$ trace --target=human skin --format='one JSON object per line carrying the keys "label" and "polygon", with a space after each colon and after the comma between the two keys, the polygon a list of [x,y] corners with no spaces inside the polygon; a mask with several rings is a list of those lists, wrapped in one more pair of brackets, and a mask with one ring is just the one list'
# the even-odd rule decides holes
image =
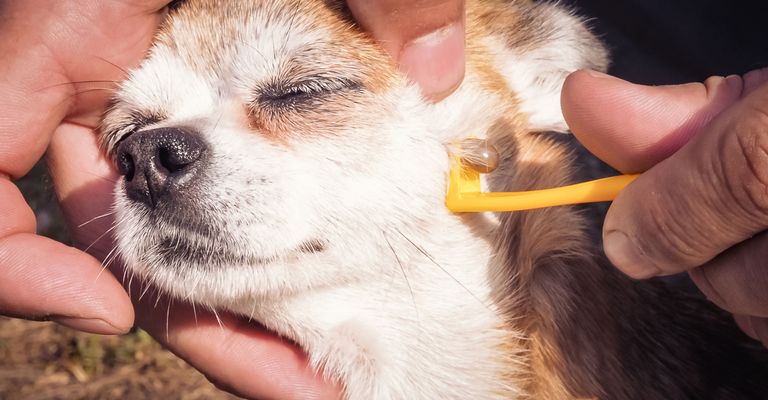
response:
{"label": "human skin", "polygon": [[[100,217],[110,211],[116,172],[98,149],[95,131],[116,81],[125,78],[125,71],[139,64],[149,46],[155,30],[164,15],[168,0],[61,1],[29,0],[0,3],[0,94],[0,210],[0,314],[31,319],[49,319],[79,330],[104,334],[126,333],[135,322],[222,388],[249,398],[304,399],[338,398],[338,387],[322,381],[307,368],[305,356],[299,349],[250,322],[231,315],[220,315],[221,323],[211,314],[180,304],[155,303],[152,294],[140,299],[140,283],[128,284],[131,298],[115,276],[122,278],[119,263],[112,263],[111,271],[103,271],[102,262],[114,247],[109,234],[102,236],[114,224],[110,216]],[[448,95],[463,78],[463,1],[348,1],[353,12],[393,56],[393,62],[421,87],[425,96],[436,101]],[[56,192],[74,236],[74,248],[35,234],[35,216],[12,181],[26,174],[45,152]]]}
{"label": "human skin", "polygon": [[464,77],[465,67],[464,45],[465,41],[465,1],[423,0],[381,0],[377,1],[359,0],[348,0],[347,2],[353,14],[362,26],[374,35],[391,55],[393,60],[410,79],[419,83],[425,96],[435,101],[441,100],[455,90]]}
{"label": "human skin", "polygon": [[[5,55],[0,62],[0,234],[0,313],[21,317],[54,320],[74,328],[97,333],[124,333],[134,322],[134,307],[118,280],[108,272],[101,273],[101,261],[113,244],[98,237],[111,226],[107,217],[73,230],[78,248],[96,243],[90,250],[96,257],[34,234],[34,215],[11,180],[23,176],[48,148],[50,168],[68,220],[74,227],[108,211],[116,174],[97,149],[94,130],[105,105],[113,81],[124,78],[123,70],[135,66],[145,53],[167,1],[157,0],[98,2],[30,0],[0,3],[0,52]],[[606,252],[618,267],[636,277],[687,270],[712,300],[735,314],[744,330],[755,337],[768,341],[767,273],[762,264],[766,206],[747,194],[764,190],[765,163],[758,133],[764,132],[767,91],[764,72],[679,87],[645,88],[581,71],[569,78],[564,89],[563,108],[573,131],[594,153],[623,171],[650,170],[616,199],[605,223],[606,233],[619,233],[631,239],[629,250],[606,235]],[[187,306],[157,306],[147,298],[136,302],[136,322],[226,390],[254,398],[337,398],[338,389],[319,380],[307,369],[303,353],[260,328],[231,315],[221,315],[222,326],[212,316],[198,311],[196,320]],[[350,9],[360,22],[378,38],[402,70],[422,87],[425,96],[438,101],[452,91],[463,78],[463,1],[362,1],[349,0]],[[744,132],[752,153],[737,143],[733,154],[721,152],[716,144],[730,132]],[[715,178],[699,173],[708,165],[727,165],[730,173]],[[659,228],[683,225],[693,220],[693,227],[675,232]],[[647,193],[657,194],[649,203]]]}
{"label": "human skin", "polygon": [[711,301],[734,315],[737,322],[746,333],[768,346],[768,270],[764,261],[768,255],[768,236],[764,233],[768,224],[768,69],[752,71],[743,76],[713,77],[702,83],[653,87],[632,84],[610,76],[590,71],[577,71],[566,80],[562,94],[563,112],[572,131],[590,151],[622,172],[645,172],[621,193],[611,205],[604,224],[603,233],[605,252],[614,265],[630,276],[639,279],[687,271],[697,285]]}

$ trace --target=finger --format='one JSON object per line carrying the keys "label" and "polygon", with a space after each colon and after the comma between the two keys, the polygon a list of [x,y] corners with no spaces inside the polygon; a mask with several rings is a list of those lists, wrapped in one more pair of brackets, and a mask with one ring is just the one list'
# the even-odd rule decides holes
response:
{"label": "finger", "polygon": [[[138,48],[124,54],[138,60],[149,42],[135,42],[136,34],[126,35],[125,28],[112,31],[113,36],[102,35],[110,29],[128,27],[149,37],[159,19],[157,10],[148,11],[143,18],[133,18],[134,6],[116,2],[105,3],[100,11],[93,6],[102,2],[82,2],[81,7],[70,4],[28,1],[3,3],[3,34],[0,38],[0,52],[6,55],[0,63],[0,153],[0,175],[22,176],[39,158],[48,144],[50,134],[63,118],[75,108],[75,87],[66,83],[79,78],[82,72],[86,79],[109,79],[109,75],[103,77],[90,75],[96,56],[86,51],[98,52],[106,48],[119,52],[124,44],[131,44]],[[132,324],[133,311],[128,298],[118,283],[107,273],[101,274],[101,265],[91,257],[59,243],[29,234],[13,234],[3,238],[0,247],[1,308],[4,312],[27,317],[50,317],[74,328],[101,333],[117,333],[126,331]],[[24,203],[10,206],[6,215],[18,215],[28,210]],[[134,25],[140,19],[151,22]],[[94,115],[102,111],[91,110]],[[118,10],[113,14],[103,12]],[[93,24],[97,19],[102,25]]]}
{"label": "finger", "polygon": [[282,339],[251,322],[231,315],[219,313],[218,318],[200,309],[192,310],[188,305],[176,303],[169,305],[166,301],[156,305],[151,295],[145,297],[137,306],[140,325],[161,342],[167,345],[171,350],[203,373],[220,388],[247,398],[302,399],[339,399],[339,387],[325,382],[308,367],[306,357],[300,349],[290,342]]}
{"label": "finger", "polygon": [[604,251],[615,265],[630,275],[639,278],[659,274],[668,274],[690,269],[705,263],[730,247],[765,229],[768,224],[768,98],[768,84],[764,84],[718,116],[683,148],[642,175],[619,195],[610,208],[604,226]]}
{"label": "finger", "polygon": [[465,41],[464,0],[383,0],[374,2],[366,0],[348,0],[349,8],[359,23],[373,35],[391,55],[402,71],[412,80],[420,85],[425,96],[433,100],[440,100],[455,90],[463,79],[465,68],[464,45]]}
{"label": "finger", "polygon": [[749,315],[759,317],[768,317],[768,268],[765,268],[765,261],[768,257],[768,233],[762,233],[730,249],[703,266],[690,271],[691,278],[708,298],[722,308],[736,314]]}
{"label": "finger", "polygon": [[76,329],[101,334],[125,333],[131,328],[133,321],[133,311],[130,301],[119,283],[108,274],[99,275],[102,267],[96,260],[79,251],[52,240],[29,233],[18,233],[0,239],[0,313],[23,318],[49,318]]}
{"label": "finger", "polygon": [[125,333],[133,324],[133,311],[130,301],[118,283],[107,273],[100,276],[101,265],[91,257],[74,249],[49,239],[34,235],[35,227],[35,216],[16,187],[5,178],[0,178],[0,266],[0,313],[25,318],[50,318],[76,329],[97,333],[108,334]]}
{"label": "finger", "polygon": [[[95,126],[108,98],[108,92],[113,86],[109,81],[118,79],[124,75],[122,70],[141,61],[162,14],[157,10],[168,1],[145,1],[140,2],[118,1],[102,2],[80,1],[73,5],[69,2],[25,1],[3,3],[1,16],[4,35],[0,35],[0,54],[4,55],[0,63],[0,172],[15,177],[25,174],[43,154],[51,134],[61,120],[68,115]],[[69,84],[74,81],[89,81],[89,84]]]}
{"label": "finger", "polygon": [[113,235],[114,219],[112,214],[113,194],[118,177],[114,169],[99,149],[96,134],[88,127],[65,123],[60,126],[53,135],[47,157],[48,164],[57,197],[62,207],[63,213],[67,221],[76,246],[87,250],[100,260],[105,261],[108,255],[113,255]]}
{"label": "finger", "polygon": [[16,233],[35,233],[35,217],[33,211],[26,202],[18,188],[6,177],[0,176],[0,216],[3,216],[0,220],[0,237],[4,237]]}
{"label": "finger", "polygon": [[[103,334],[115,334],[128,332],[133,323],[133,312],[130,302],[118,282],[108,275],[100,276],[101,266],[92,257],[52,240],[31,234],[14,234],[0,240],[0,313],[17,317],[35,319],[41,318],[50,319],[79,330]],[[35,248],[36,252],[30,252],[29,248]]]}
{"label": "finger", "polygon": [[[657,87],[637,85],[603,74],[591,71],[577,71],[569,76],[564,83],[561,100],[564,116],[573,133],[592,153],[615,168],[624,172],[641,172],[671,155],[718,114],[741,97],[744,87],[742,79],[736,76],[710,78],[704,83]],[[758,79],[750,78],[750,85],[754,86]]]}
{"label": "finger", "polygon": [[[117,81],[124,80],[128,70],[137,66],[143,60],[156,32],[158,26],[165,14],[165,7],[169,0],[124,0],[95,2],[88,0],[79,0],[76,6],[79,14],[74,21],[66,20],[53,25],[48,30],[56,39],[51,56],[64,68],[67,78],[72,82],[97,81],[92,83],[76,84],[69,86],[75,93],[76,102],[70,105],[68,120],[93,127],[99,123]],[[70,10],[74,7],[66,2],[56,8]]]}

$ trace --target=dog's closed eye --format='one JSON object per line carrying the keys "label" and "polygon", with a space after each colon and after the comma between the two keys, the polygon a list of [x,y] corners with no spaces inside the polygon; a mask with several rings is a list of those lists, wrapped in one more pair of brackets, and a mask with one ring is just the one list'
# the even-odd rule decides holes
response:
{"label": "dog's closed eye", "polygon": [[274,108],[287,108],[294,109],[306,105],[311,105],[316,102],[323,100],[333,95],[359,91],[362,87],[362,83],[352,80],[335,78],[315,77],[309,77],[298,82],[291,83],[277,82],[269,84],[257,89],[257,95],[255,100],[256,106]]}
{"label": "dog's closed eye", "polygon": [[173,11],[180,7],[185,1],[186,0],[172,0],[167,6],[170,11]]}

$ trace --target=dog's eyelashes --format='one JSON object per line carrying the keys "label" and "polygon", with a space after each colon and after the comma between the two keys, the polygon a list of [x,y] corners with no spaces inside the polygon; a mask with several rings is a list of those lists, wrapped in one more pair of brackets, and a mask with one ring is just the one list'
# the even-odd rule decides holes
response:
{"label": "dog's eyelashes", "polygon": [[290,105],[311,99],[314,95],[321,95],[325,92],[323,90],[319,90],[309,85],[300,85],[285,89],[275,88],[266,91],[261,95],[259,99],[261,103],[268,103],[272,105]]}
{"label": "dog's eyelashes", "polygon": [[343,79],[308,79],[300,82],[288,85],[277,83],[266,86],[260,89],[257,101],[261,106],[280,107],[294,107],[320,100],[328,96],[356,91],[360,90],[362,86],[359,82]]}
{"label": "dog's eyelashes", "polygon": [[186,0],[174,0],[169,3],[168,4],[167,6],[170,11],[173,11],[179,8],[185,1]]}

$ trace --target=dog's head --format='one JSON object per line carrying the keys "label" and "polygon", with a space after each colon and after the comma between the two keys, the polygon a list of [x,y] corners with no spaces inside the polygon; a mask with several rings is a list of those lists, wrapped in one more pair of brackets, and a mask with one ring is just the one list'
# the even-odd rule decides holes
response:
{"label": "dog's head", "polygon": [[[423,99],[417,87],[402,76],[381,48],[355,25],[339,1],[236,1],[188,0],[171,10],[146,61],[123,82],[103,123],[102,142],[123,176],[116,189],[117,235],[120,252],[129,267],[169,294],[216,306],[227,306],[241,299],[282,295],[364,279],[382,279],[382,270],[391,275],[392,251],[388,238],[404,231],[429,237],[430,225],[437,219],[455,218],[443,208],[448,160],[446,145],[460,136],[483,135],[501,116],[519,121],[514,129],[532,130],[525,120],[547,129],[564,126],[558,109],[559,85],[567,71],[583,65],[588,52],[581,50],[595,43],[579,21],[565,13],[535,14],[552,24],[531,23],[501,35],[482,34],[501,18],[494,12],[475,16],[467,76],[461,87],[448,99],[433,105]],[[560,20],[570,21],[575,40],[562,34]],[[519,51],[508,51],[509,42],[520,46]],[[520,11],[505,3],[511,16]]]}
{"label": "dog's head", "polygon": [[363,278],[375,272],[358,266],[376,265],[381,251],[389,251],[381,234],[428,219],[443,202],[447,157],[440,136],[457,116],[444,116],[438,127],[423,116],[427,105],[416,88],[399,75],[383,51],[351,23],[344,12],[321,1],[259,2],[190,0],[170,12],[146,61],[124,81],[104,122],[102,141],[123,176],[116,190],[117,236],[121,253],[129,267],[170,293],[206,303],[224,304],[243,296],[275,295]]}

